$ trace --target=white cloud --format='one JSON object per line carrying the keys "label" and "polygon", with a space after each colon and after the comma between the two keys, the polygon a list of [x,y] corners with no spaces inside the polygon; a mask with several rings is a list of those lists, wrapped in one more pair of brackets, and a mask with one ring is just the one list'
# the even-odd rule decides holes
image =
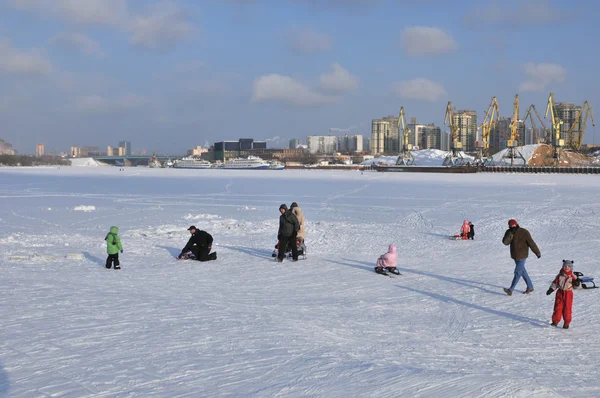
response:
{"label": "white cloud", "polygon": [[356,89],[359,83],[359,78],[350,74],[347,70],[337,63],[331,64],[331,70],[329,73],[325,73],[320,76],[319,88],[324,91],[336,94],[344,93]]}
{"label": "white cloud", "polygon": [[42,55],[32,51],[28,52],[22,51],[13,47],[9,41],[0,38],[0,73],[15,75],[26,76],[48,75],[52,72],[53,68],[52,64]]}
{"label": "white cloud", "polygon": [[545,91],[550,85],[563,83],[566,79],[566,69],[560,65],[549,63],[542,63],[538,64],[532,63],[526,63],[524,66],[525,73],[528,77],[526,81],[520,84],[519,91]]}
{"label": "white cloud", "polygon": [[194,25],[189,22],[187,14],[173,3],[162,3],[152,9],[149,14],[135,17],[129,22],[128,27],[132,34],[130,42],[134,45],[151,49],[164,49],[187,37],[196,31]]}
{"label": "white cloud", "polygon": [[332,103],[336,99],[321,94],[310,89],[291,77],[274,74],[262,76],[254,80],[253,87],[253,94],[251,100],[252,103],[272,102],[281,102],[296,106],[308,107]]}
{"label": "white cloud", "polygon": [[423,78],[416,78],[411,80],[394,83],[393,86],[396,93],[403,98],[420,100],[434,102],[447,95],[447,93],[443,86],[433,81]]}
{"label": "white cloud", "polygon": [[405,28],[401,34],[400,38],[403,46],[409,55],[416,56],[421,56],[434,55],[452,52],[458,49],[458,44],[451,35],[436,27],[415,26]]}
{"label": "white cloud", "polygon": [[99,57],[104,57],[106,54],[102,50],[99,43],[80,33],[59,33],[49,40],[51,44],[70,50],[77,51],[87,55],[91,55]]}
{"label": "white cloud", "polygon": [[53,15],[58,16],[68,21],[84,24],[104,24],[117,25],[123,23],[127,16],[127,7],[126,0],[9,0],[10,4],[14,7],[21,10],[36,12],[46,15]]}
{"label": "white cloud", "polygon": [[78,111],[86,113],[105,113],[132,110],[142,108],[149,104],[149,102],[147,98],[133,94],[129,94],[120,97],[112,98],[96,95],[85,96],[78,98],[75,104],[75,107]]}
{"label": "white cloud", "polygon": [[289,48],[295,52],[303,54],[311,54],[315,53],[326,52],[332,49],[333,43],[332,39],[326,35],[309,28],[304,29],[297,29],[291,30],[285,35],[285,39]]}

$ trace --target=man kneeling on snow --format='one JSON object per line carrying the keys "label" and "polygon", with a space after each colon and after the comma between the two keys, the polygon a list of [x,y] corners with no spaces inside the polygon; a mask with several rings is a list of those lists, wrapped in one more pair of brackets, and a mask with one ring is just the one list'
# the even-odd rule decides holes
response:
{"label": "man kneeling on snow", "polygon": [[182,250],[178,257],[180,259],[186,258],[185,254],[191,251],[195,257],[196,260],[201,261],[209,261],[217,259],[217,252],[210,253],[211,247],[212,249],[213,237],[208,233],[201,230],[197,230],[195,226],[191,225],[188,229],[191,234],[190,238],[186,245]]}

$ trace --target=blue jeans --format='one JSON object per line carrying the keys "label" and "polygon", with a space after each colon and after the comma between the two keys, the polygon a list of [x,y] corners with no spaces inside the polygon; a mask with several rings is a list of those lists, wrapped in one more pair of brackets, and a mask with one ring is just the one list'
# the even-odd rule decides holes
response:
{"label": "blue jeans", "polygon": [[510,289],[512,291],[515,289],[521,277],[525,280],[528,290],[533,290],[533,285],[525,267],[526,259],[521,259],[519,260],[515,260],[515,266],[514,277]]}

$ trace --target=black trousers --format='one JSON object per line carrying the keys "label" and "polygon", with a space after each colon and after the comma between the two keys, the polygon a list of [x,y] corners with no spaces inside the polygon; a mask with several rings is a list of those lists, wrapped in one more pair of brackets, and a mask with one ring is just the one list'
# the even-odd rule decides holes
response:
{"label": "black trousers", "polygon": [[120,266],[119,258],[118,257],[118,253],[114,254],[109,254],[106,260],[106,268],[110,269],[113,263],[114,263],[115,266]]}
{"label": "black trousers", "polygon": [[298,252],[296,242],[296,236],[288,236],[290,237],[282,236],[280,237],[279,244],[278,258],[283,259],[285,255],[286,249],[289,243],[292,253],[292,257],[294,260],[298,260]]}
{"label": "black trousers", "polygon": [[216,256],[215,253],[210,254],[209,255],[210,251],[208,248],[204,248],[192,247],[190,250],[194,255],[198,261],[207,261],[216,260]]}

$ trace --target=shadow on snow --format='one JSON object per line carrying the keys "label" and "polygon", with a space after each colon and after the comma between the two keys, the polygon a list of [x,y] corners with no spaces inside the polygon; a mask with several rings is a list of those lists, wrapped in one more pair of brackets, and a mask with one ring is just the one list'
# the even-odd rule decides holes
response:
{"label": "shadow on snow", "polygon": [[106,259],[102,259],[91,254],[92,253],[87,252],[83,252],[84,257],[88,260],[92,262],[102,266],[103,267],[105,267],[106,263]]}

